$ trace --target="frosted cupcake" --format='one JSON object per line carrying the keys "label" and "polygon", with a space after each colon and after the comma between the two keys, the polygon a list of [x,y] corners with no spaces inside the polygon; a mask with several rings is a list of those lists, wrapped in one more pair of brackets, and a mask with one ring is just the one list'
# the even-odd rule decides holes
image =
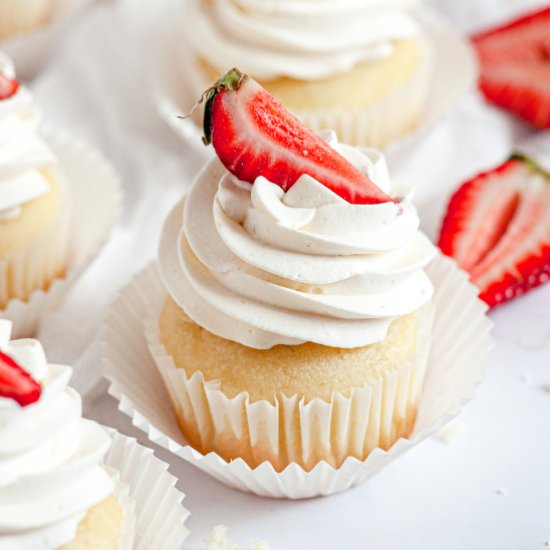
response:
{"label": "frosted cupcake", "polygon": [[67,267],[67,248],[70,218],[70,204],[67,187],[57,165],[56,157],[37,133],[41,115],[34,105],[30,91],[19,84],[15,78],[14,68],[9,59],[0,53],[0,309],[4,309],[9,300],[16,298],[26,301],[34,290],[47,290],[54,279],[65,274]]}
{"label": "frosted cupcake", "polygon": [[48,364],[41,346],[36,340],[26,339],[10,341],[11,322],[0,319],[0,547],[8,549],[30,549],[34,550],[102,548],[131,549],[135,519],[133,502],[128,496],[128,487],[117,481],[117,472],[103,465],[103,458],[111,444],[111,437],[97,423],[81,418],[81,396],[67,385],[72,372],[71,367]]}
{"label": "frosted cupcake", "polygon": [[313,129],[333,128],[344,141],[354,144],[381,147],[414,129],[418,123],[425,103],[431,74],[431,57],[430,46],[414,18],[415,2],[408,0],[325,0],[321,2],[310,0],[263,1],[259,0],[192,0],[186,3],[185,33],[186,63],[191,65],[185,74],[194,98],[232,66],[238,65],[257,80],[289,109]]}
{"label": "frosted cupcake", "polygon": [[309,471],[322,459],[337,468],[349,455],[364,460],[377,446],[385,449],[412,432],[430,343],[432,285],[423,269],[434,255],[434,247],[418,229],[419,221],[408,191],[398,188],[390,179],[382,155],[374,150],[356,149],[338,142],[333,132],[319,137],[304,127],[255,81],[233,70],[214,86],[206,103],[205,141],[212,142],[218,156],[199,173],[187,197],[175,208],[164,226],[159,251],[159,267],[168,296],[149,345],[170,393],[181,429],[191,445],[203,453],[214,451],[227,460],[243,458],[252,468],[267,460],[279,471],[294,461]]}

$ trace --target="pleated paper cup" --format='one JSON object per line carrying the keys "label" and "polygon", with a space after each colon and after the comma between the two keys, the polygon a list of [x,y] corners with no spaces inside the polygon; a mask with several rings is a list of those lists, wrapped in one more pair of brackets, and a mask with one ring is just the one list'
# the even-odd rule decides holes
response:
{"label": "pleated paper cup", "polygon": [[265,496],[279,498],[307,498],[339,492],[365,480],[390,461],[434,433],[459,414],[463,405],[473,397],[475,388],[483,379],[493,341],[489,335],[491,323],[486,316],[486,305],[477,298],[478,291],[452,260],[441,256],[433,261],[427,270],[435,286],[434,302],[435,312],[430,350],[415,423],[409,438],[401,438],[386,450],[375,448],[364,461],[353,457],[346,458],[338,469],[321,460],[309,472],[294,462],[278,473],[269,461],[253,468],[240,458],[228,462],[214,452],[204,455],[190,446],[181,433],[170,397],[148,348],[144,332],[144,320],[159,308],[166,295],[156,267],[152,265],[143,271],[121,292],[112,309],[103,337],[102,357],[105,375],[110,382],[109,392],[119,400],[119,409],[131,417],[134,425],[146,432],[150,439],[231,487]]}
{"label": "pleated paper cup", "polygon": [[[25,301],[18,298],[10,299],[4,309],[0,310],[0,318],[10,319],[13,323],[13,338],[33,336],[42,317],[57,306],[75,281],[100,250],[107,240],[119,214],[122,195],[120,181],[111,165],[99,154],[66,132],[45,127],[43,137],[59,160],[58,170],[62,173],[67,188],[70,204],[67,210],[71,218],[68,244],[60,234],[60,242],[51,242],[48,246],[53,247],[56,255],[64,254],[65,258],[63,276],[54,279],[46,291],[34,290]],[[21,269],[40,269],[41,254],[46,254],[46,248],[39,247],[35,259]],[[0,262],[0,284],[2,284],[2,266]],[[46,268],[52,270],[55,266]]]}
{"label": "pleated paper cup", "polygon": [[387,449],[401,437],[408,437],[412,431],[419,404],[431,340],[431,331],[434,309],[430,303],[416,313],[417,330],[416,349],[402,363],[384,371],[376,382],[353,390],[349,396],[334,391],[329,402],[319,398],[306,401],[297,397],[278,396],[274,404],[264,400],[251,402],[247,391],[230,398],[220,390],[218,382],[205,380],[200,368],[189,378],[184,369],[178,368],[160,341],[159,318],[164,303],[160,303],[145,320],[144,332],[151,354],[167,389],[177,418],[186,438],[195,449],[215,451],[227,461],[237,457],[241,458],[253,469],[268,459],[277,472],[294,462],[309,471],[322,460],[337,468],[351,455],[363,461],[376,447]]}
{"label": "pleated paper cup", "polygon": [[67,267],[69,231],[72,217],[72,203],[70,192],[62,174],[58,170],[54,170],[55,183],[59,187],[60,199],[60,205],[58,217],[27,245],[9,254],[7,258],[0,262],[0,309],[7,306],[10,299],[19,299],[25,302],[34,290],[47,288],[55,278],[65,277]]}
{"label": "pleated paper cup", "polygon": [[[476,57],[468,41],[461,36],[442,18],[429,9],[418,9],[415,16],[427,42],[428,57],[424,67],[405,87],[401,87],[373,108],[363,111],[304,111],[294,113],[313,129],[332,129],[336,131],[341,141],[353,145],[366,145],[397,151],[407,149],[422,138],[459,104],[460,100],[475,87],[478,72]],[[212,154],[212,148],[205,148],[202,144],[202,127],[191,118],[183,120],[177,116],[188,113],[201,95],[213,83],[203,80],[188,46],[183,50],[181,38],[185,31],[184,22],[165,26],[163,36],[158,39],[160,46],[155,55],[154,66],[158,68],[153,90],[159,114],[176,133],[198,154],[205,160]]]}
{"label": "pleated paper cup", "polygon": [[113,470],[117,484],[114,496],[121,505],[123,513],[122,540],[127,542],[133,540],[133,544],[126,547],[136,550],[148,550],[152,549],[175,550],[180,548],[188,533],[185,522],[190,513],[181,505],[185,495],[175,488],[177,479],[167,472],[168,465],[153,455],[153,451],[138,444],[136,440],[121,434],[110,428],[106,428],[113,440],[105,459],[106,466]]}

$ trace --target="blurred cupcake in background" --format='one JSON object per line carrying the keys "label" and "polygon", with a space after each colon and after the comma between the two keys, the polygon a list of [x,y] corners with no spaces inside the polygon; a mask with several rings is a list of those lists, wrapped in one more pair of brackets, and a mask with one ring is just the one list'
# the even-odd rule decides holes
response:
{"label": "blurred cupcake in background", "polygon": [[16,80],[13,63],[3,54],[0,58],[0,309],[5,308],[10,300],[16,298],[26,302],[34,290],[47,290],[55,278],[64,276],[67,269],[67,255],[70,218],[70,206],[69,191],[55,155],[39,134],[41,116],[33,101],[30,91]]}
{"label": "blurred cupcake in background", "polygon": [[0,440],[2,451],[0,458],[0,547],[45,550],[61,548],[67,549],[104,548],[130,549],[134,538],[135,502],[129,498],[128,487],[117,482],[118,473],[104,464],[104,458],[111,444],[111,438],[104,428],[93,421],[82,419],[82,402],[79,394],[67,385],[72,372],[71,366],[49,365],[39,341],[28,339],[10,341],[11,322],[0,319]]}
{"label": "blurred cupcake in background", "polygon": [[0,0],[0,41],[2,41],[29,33],[35,30],[46,26],[74,12],[85,4],[90,0]]}
{"label": "blurred cupcake in background", "polygon": [[167,472],[167,465],[153,456],[152,450],[140,446],[135,440],[82,417],[82,400],[80,395],[68,385],[73,369],[69,366],[48,363],[42,345],[34,339],[11,339],[12,322],[0,319],[0,462],[0,547],[4,550],[59,550],[163,548],[169,550],[179,548],[187,533],[184,523],[188,513],[182,505],[183,494],[175,488],[176,479]]}
{"label": "blurred cupcake in background", "polygon": [[186,73],[191,93],[196,97],[231,66],[237,65],[256,79],[291,111],[313,129],[333,128],[344,141],[352,144],[381,147],[413,130],[419,122],[425,103],[431,75],[432,57],[430,43],[415,19],[415,3],[409,0],[325,0],[321,1],[303,0],[260,1],[256,0],[189,0],[185,20],[185,46],[190,68]]}
{"label": "blurred cupcake in background", "polygon": [[119,179],[111,166],[95,151],[67,132],[43,124],[40,110],[36,107],[31,91],[17,80],[13,61],[0,51],[0,318],[11,319],[15,336],[32,336],[44,315],[58,304],[82,270],[100,250],[118,216],[121,195]]}

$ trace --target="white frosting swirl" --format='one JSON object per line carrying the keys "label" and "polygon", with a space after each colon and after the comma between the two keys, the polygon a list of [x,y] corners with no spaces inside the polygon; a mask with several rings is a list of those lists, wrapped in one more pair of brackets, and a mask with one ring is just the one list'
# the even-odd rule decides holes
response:
{"label": "white frosting swirl", "polygon": [[[215,158],[197,177],[182,207],[175,209],[165,224],[159,250],[160,271],[165,285],[171,296],[194,321],[213,333],[253,348],[264,349],[280,344],[299,344],[308,341],[341,348],[364,346],[383,339],[392,320],[415,310],[431,299],[433,288],[423,268],[435,255],[435,248],[418,229],[419,221],[408,192],[399,203],[391,202],[375,205],[352,205],[309,176],[303,174],[288,192],[260,176],[253,185],[235,180]],[[380,188],[394,196],[402,194],[389,179],[384,158],[374,150],[359,150],[337,143],[334,134],[327,134],[328,142],[358,168],[365,171]]]}
{"label": "white frosting swirl", "polygon": [[[40,170],[54,165],[56,161],[54,155],[39,136],[37,131],[40,121],[40,114],[34,105],[32,95],[27,88],[20,86],[16,94],[9,98],[0,101],[0,222],[20,215],[22,205],[48,193],[51,188],[46,178],[41,174]],[[7,57],[0,53],[0,71],[4,73],[11,78],[15,78],[15,73],[13,65]]]}
{"label": "white frosting swirl", "polygon": [[186,21],[186,37],[192,49],[213,66],[221,70],[236,66],[258,79],[272,79],[285,76],[306,80],[320,79],[349,70],[359,63],[392,55],[392,41],[415,36],[419,30],[410,12],[415,0],[189,0]]}
{"label": "white frosting swirl", "polygon": [[28,339],[10,341],[11,322],[0,319],[0,349],[11,357],[42,384],[42,393],[38,402],[22,408],[12,399],[0,398],[0,549],[5,550],[48,550],[60,547],[74,539],[77,526],[89,508],[99,503],[112,493],[115,483],[102,465],[102,460],[110,444],[110,437],[99,425],[81,418],[81,399],[78,393],[67,385],[73,370],[69,366],[48,365],[42,347],[37,341]]}

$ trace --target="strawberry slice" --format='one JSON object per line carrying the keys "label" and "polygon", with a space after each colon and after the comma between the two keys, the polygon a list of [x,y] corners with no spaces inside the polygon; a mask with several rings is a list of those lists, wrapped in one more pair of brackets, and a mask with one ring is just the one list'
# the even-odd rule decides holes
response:
{"label": "strawberry slice", "polygon": [[9,398],[14,400],[21,406],[26,406],[36,402],[40,398],[41,392],[41,386],[31,376],[31,375],[20,366],[9,356],[0,351],[0,397]]}
{"label": "strawberry slice", "polygon": [[376,186],[367,175],[356,168],[316,134],[305,127],[272,96],[254,80],[233,68],[208,91],[204,120],[205,144],[212,143],[219,158],[226,168],[240,180],[253,183],[257,177],[262,176],[277,184],[285,191],[291,188],[301,175],[308,174],[352,204],[376,204],[393,200]]}
{"label": "strawberry slice", "polygon": [[0,71],[0,100],[8,99],[14,95],[19,88],[19,82],[16,80],[11,78],[4,73]]}
{"label": "strawberry slice", "polygon": [[546,8],[529,14],[507,24],[475,35],[472,40],[477,52],[481,67],[480,88],[487,99],[499,106],[509,110],[537,127],[550,128],[550,7]]}
{"label": "strawberry slice", "polygon": [[472,281],[481,289],[480,296],[490,307],[494,307],[550,280],[550,176],[541,170],[532,160],[519,156],[515,156],[501,166],[492,171],[480,174],[460,187],[451,198],[442,225],[438,244],[443,253],[455,258],[460,266],[471,274]]}

